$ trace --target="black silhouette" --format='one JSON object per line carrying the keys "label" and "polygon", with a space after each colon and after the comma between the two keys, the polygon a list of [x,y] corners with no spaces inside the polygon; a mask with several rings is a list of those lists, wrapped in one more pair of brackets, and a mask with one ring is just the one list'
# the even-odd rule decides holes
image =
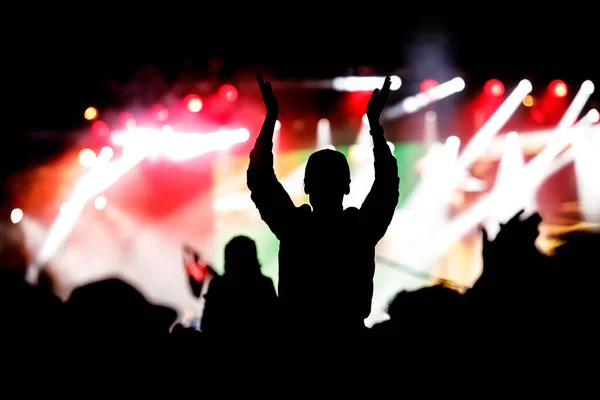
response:
{"label": "black silhouette", "polygon": [[322,150],[310,155],[305,171],[304,190],[309,196],[311,205],[296,207],[276,177],[273,167],[272,140],[279,107],[270,83],[257,76],[266,109],[266,119],[251,153],[247,177],[248,186],[252,193],[252,198],[263,219],[280,241],[279,262],[279,294],[281,309],[286,327],[297,332],[304,331],[317,323],[321,331],[355,333],[364,331],[364,319],[370,314],[373,285],[375,246],[384,235],[393,216],[399,197],[399,183],[397,163],[386,142],[379,118],[389,96],[390,78],[386,79],[382,89],[373,91],[367,110],[374,145],[375,167],[375,181],[361,208],[352,207],[344,210],[342,205],[343,197],[350,192],[349,166],[343,154],[330,150]]}
{"label": "black silhouette", "polygon": [[251,337],[264,336],[271,333],[274,323],[277,298],[272,280],[261,273],[255,242],[246,236],[239,236],[232,239],[225,248],[225,274],[213,280],[206,296],[206,301],[202,323],[202,332],[213,337]]}

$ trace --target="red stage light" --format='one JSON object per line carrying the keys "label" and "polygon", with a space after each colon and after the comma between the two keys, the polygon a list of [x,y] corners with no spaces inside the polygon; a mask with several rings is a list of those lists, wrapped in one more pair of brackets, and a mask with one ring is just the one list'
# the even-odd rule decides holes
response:
{"label": "red stage light", "polygon": [[237,89],[232,85],[228,84],[224,84],[226,85],[221,86],[219,90],[219,95],[220,95],[225,98],[228,102],[233,102],[237,99],[238,95]]}
{"label": "red stage light", "polygon": [[491,79],[486,82],[484,89],[485,93],[489,96],[499,97],[503,95],[505,91],[505,90],[504,86],[502,82],[496,79]]}
{"label": "red stage light", "polygon": [[91,130],[94,135],[103,137],[104,136],[108,136],[110,132],[109,126],[106,122],[99,120],[97,120],[93,122],[91,126]]}
{"label": "red stage light", "polygon": [[131,129],[135,128],[136,126],[136,121],[133,115],[132,114],[127,112],[123,112],[122,114],[121,112],[119,119],[121,124],[125,126],[126,128]]}
{"label": "red stage light", "polygon": [[568,89],[566,83],[561,80],[553,80],[549,85],[548,89],[550,94],[556,97],[564,97],[568,94]]}
{"label": "red stage light", "polygon": [[432,79],[427,79],[423,81],[420,86],[420,90],[421,92],[425,92],[433,88],[438,86],[439,84],[436,80]]}
{"label": "red stage light", "polygon": [[160,121],[165,121],[168,117],[168,112],[167,108],[163,105],[159,104],[156,104],[152,106],[152,113],[154,118]]}

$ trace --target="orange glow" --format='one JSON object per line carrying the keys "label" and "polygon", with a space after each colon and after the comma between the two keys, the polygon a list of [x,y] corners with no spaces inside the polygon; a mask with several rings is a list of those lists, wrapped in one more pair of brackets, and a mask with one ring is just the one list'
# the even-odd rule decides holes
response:
{"label": "orange glow", "polygon": [[91,121],[97,118],[98,116],[98,112],[96,108],[92,107],[88,107],[85,111],[84,114],[84,118],[87,120]]}

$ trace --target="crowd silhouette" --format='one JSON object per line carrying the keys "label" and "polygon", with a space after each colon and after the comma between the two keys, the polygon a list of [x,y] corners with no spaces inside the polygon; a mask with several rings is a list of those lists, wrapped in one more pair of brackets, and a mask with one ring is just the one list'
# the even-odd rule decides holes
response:
{"label": "crowd silhouette", "polygon": [[[586,361],[597,339],[596,311],[599,267],[595,252],[600,248],[600,235],[596,232],[571,233],[551,256],[540,254],[535,245],[541,216],[519,213],[506,223],[492,242],[482,230],[484,268],[480,277],[469,290],[458,290],[444,283],[414,291],[398,293],[388,307],[389,319],[368,329],[363,322],[371,312],[376,244],[385,234],[399,199],[398,165],[386,142],[379,118],[389,96],[390,78],[373,93],[366,110],[373,142],[375,181],[361,208],[343,208],[342,200],[350,192],[350,168],[343,153],[327,149],[314,152],[307,162],[303,188],[311,203],[296,207],[275,175],[273,167],[273,136],[280,109],[270,83],[257,76],[266,109],[265,121],[251,153],[246,182],[259,214],[280,242],[278,292],[271,280],[262,274],[255,243],[250,237],[237,236],[226,245],[224,274],[220,276],[208,265],[188,270],[191,292],[205,301],[202,319],[195,325],[181,325],[174,310],[151,303],[130,284],[114,277],[76,288],[65,303],[52,294],[51,277],[44,276],[36,287],[23,280],[28,261],[14,227],[4,226],[0,278],[0,305],[5,365],[16,371],[18,366],[42,375],[59,374],[60,359],[78,375],[107,363],[104,377],[126,371],[128,377],[144,370],[147,374],[185,371],[188,379],[201,379],[208,370],[230,377],[237,374],[257,373],[267,367],[282,374],[289,367],[314,370],[331,366],[330,351],[337,345],[345,354],[337,359],[337,369],[325,373],[337,375],[342,360],[360,371],[372,370],[374,361],[395,365],[429,357],[447,360],[469,360],[470,365],[489,365],[491,359],[499,369],[498,360],[509,360],[511,370],[522,367],[518,361],[537,353],[537,361],[579,355]],[[189,248],[186,262],[198,264],[202,260]],[[453,348],[438,348],[441,336]],[[244,358],[251,353],[254,361]]]}

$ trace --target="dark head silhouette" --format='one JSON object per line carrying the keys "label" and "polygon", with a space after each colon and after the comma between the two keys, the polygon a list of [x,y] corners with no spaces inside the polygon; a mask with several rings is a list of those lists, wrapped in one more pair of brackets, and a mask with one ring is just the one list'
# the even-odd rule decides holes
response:
{"label": "dark head silhouette", "polygon": [[244,236],[237,236],[229,241],[225,248],[225,271],[227,274],[240,275],[256,274],[260,272],[260,265],[258,258],[256,245],[254,241],[248,237]]}
{"label": "dark head silhouette", "polygon": [[326,211],[341,210],[344,195],[350,194],[350,169],[345,156],[336,150],[325,149],[313,153],[309,158],[305,169],[304,188],[305,193],[309,196],[311,205],[315,211]]}
{"label": "dark head silhouette", "polygon": [[135,288],[129,284],[117,278],[109,278],[79,287],[74,290],[66,304],[68,314],[71,320],[78,322],[75,331],[96,337],[113,338],[132,336],[145,337],[156,335],[166,335],[178,314],[170,308],[152,304]]}

